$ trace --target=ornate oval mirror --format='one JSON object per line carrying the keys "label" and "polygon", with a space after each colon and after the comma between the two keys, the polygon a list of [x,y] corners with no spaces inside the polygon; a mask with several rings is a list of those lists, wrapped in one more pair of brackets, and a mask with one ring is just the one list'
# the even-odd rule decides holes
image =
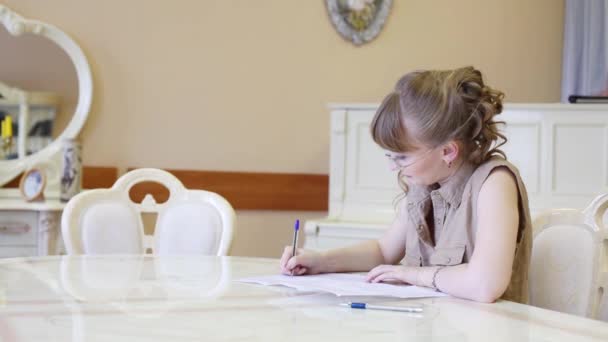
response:
{"label": "ornate oval mirror", "polygon": [[[26,51],[42,54],[38,59],[30,57],[52,69],[50,61],[54,59],[56,63],[73,64],[76,85],[70,86],[77,89],[77,94],[63,96],[60,100],[56,93],[61,93],[65,86],[57,83],[70,83],[70,76],[61,75],[61,81],[43,89],[25,89],[29,83],[9,74],[20,68],[12,67],[0,68],[5,73],[0,73],[0,103],[15,104],[11,113],[0,113],[4,118],[9,115],[15,129],[8,130],[0,142],[0,187],[31,167],[44,167],[48,182],[45,192],[45,198],[58,198],[61,161],[62,142],[66,139],[75,139],[84,125],[89,112],[92,98],[92,78],[88,61],[79,46],[65,33],[56,27],[39,21],[26,19],[0,4],[0,41],[3,51],[16,50],[15,46],[38,45]],[[37,108],[44,105],[58,105],[64,110],[49,114],[36,112]],[[46,140],[34,143],[31,132],[39,129],[45,131]],[[47,121],[37,127],[36,116],[52,116],[51,121]],[[11,194],[18,198],[18,189],[0,189],[3,196]],[[25,65],[20,56],[13,55],[6,59]],[[49,78],[43,71],[36,71],[40,78]],[[5,139],[10,134],[12,139]],[[36,83],[44,86],[44,82]],[[60,61],[62,55],[65,61]],[[45,49],[45,52],[37,52]]]}

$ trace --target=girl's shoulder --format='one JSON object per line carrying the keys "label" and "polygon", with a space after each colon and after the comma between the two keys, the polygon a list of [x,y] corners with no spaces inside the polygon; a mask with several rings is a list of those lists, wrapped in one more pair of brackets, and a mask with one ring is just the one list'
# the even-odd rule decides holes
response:
{"label": "girl's shoulder", "polygon": [[507,169],[514,177],[521,195],[526,195],[525,185],[524,184],[518,169],[516,166],[504,158],[499,156],[494,156],[476,167],[469,181],[470,191],[473,193],[479,193],[481,188],[492,172],[498,168]]}
{"label": "girl's shoulder", "polygon": [[493,156],[493,157],[484,162],[477,166],[477,167],[471,176],[471,180],[483,183],[488,177],[495,169],[500,167],[508,169],[515,177],[519,182],[521,179],[518,168],[513,164],[504,158],[500,156]]}

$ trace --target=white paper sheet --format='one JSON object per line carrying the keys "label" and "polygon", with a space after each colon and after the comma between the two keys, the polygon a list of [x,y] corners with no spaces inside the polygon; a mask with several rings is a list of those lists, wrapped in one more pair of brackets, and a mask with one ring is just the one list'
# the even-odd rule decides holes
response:
{"label": "white paper sheet", "polygon": [[255,283],[265,285],[282,285],[306,291],[316,291],[329,292],[339,296],[376,296],[404,298],[440,297],[445,295],[445,294],[423,287],[404,285],[397,285],[382,283],[366,283],[364,274],[334,273],[300,276],[276,275],[262,276],[239,279],[240,282]]}

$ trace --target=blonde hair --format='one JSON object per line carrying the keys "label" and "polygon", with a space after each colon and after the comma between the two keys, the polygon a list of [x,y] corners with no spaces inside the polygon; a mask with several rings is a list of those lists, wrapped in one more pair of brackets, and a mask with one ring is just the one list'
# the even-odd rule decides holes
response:
{"label": "blonde hair", "polygon": [[494,116],[501,113],[504,94],[500,91],[491,88],[484,83],[482,73],[471,66],[450,70],[436,70],[414,71],[403,76],[397,83],[393,92],[386,96],[376,113],[371,124],[371,133],[374,140],[380,147],[395,152],[410,152],[422,143],[435,147],[452,140],[462,143],[462,154],[470,162],[480,164],[495,155],[507,156],[499,149],[508,139],[499,131],[497,125],[504,122],[494,121]]}

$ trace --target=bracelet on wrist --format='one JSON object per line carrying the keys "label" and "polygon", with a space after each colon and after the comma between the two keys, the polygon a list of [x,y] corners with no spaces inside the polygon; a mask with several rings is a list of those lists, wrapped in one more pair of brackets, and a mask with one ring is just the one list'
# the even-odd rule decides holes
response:
{"label": "bracelet on wrist", "polygon": [[438,288],[437,283],[436,285],[437,276],[439,272],[440,271],[446,267],[447,266],[438,266],[435,270],[432,277],[432,283],[431,285],[433,289],[440,291]]}

